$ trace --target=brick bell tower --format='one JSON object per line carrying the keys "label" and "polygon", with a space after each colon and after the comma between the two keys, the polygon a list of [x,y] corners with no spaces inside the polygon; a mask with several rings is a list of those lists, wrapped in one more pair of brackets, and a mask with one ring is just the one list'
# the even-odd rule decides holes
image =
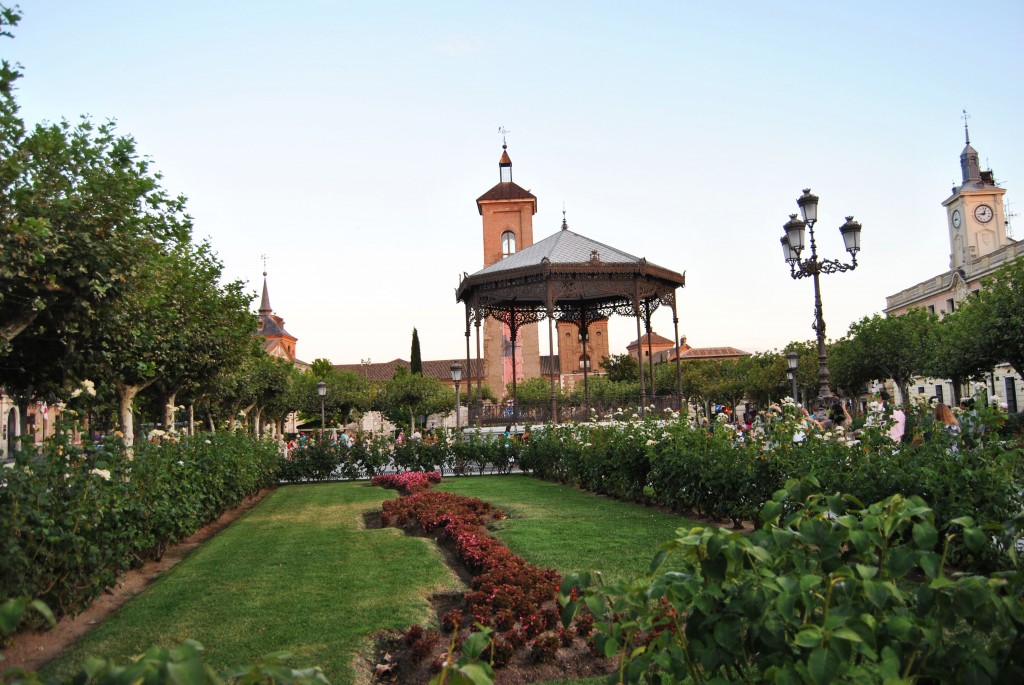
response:
{"label": "brick bell tower", "polygon": [[[533,244],[532,216],[537,212],[537,197],[512,181],[512,164],[507,151],[507,144],[503,144],[499,167],[499,182],[475,201],[482,219],[484,268],[489,266]],[[484,381],[496,396],[504,397],[507,385],[512,382],[512,346],[508,327],[496,319],[488,318],[483,323]],[[540,375],[538,327],[535,323],[519,328],[515,345],[517,382]]]}

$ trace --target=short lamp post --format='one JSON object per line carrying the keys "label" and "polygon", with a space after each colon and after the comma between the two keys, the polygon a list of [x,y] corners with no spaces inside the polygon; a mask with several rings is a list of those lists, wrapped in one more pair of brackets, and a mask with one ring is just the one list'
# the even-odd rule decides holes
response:
{"label": "short lamp post", "polygon": [[325,417],[324,400],[327,389],[327,384],[323,381],[317,382],[317,393],[320,399],[321,409],[321,436],[325,431]]}
{"label": "short lamp post", "polygon": [[788,368],[787,369],[787,375],[791,383],[792,391],[792,396],[795,403],[798,402],[797,395],[797,379],[796,375],[799,358],[798,352],[792,351],[786,355]]}
{"label": "short lamp post", "polygon": [[455,388],[455,402],[456,424],[456,430],[459,430],[460,426],[460,401],[459,392],[460,382],[462,378],[463,368],[461,364],[457,363],[452,363],[450,366],[450,372]]}
{"label": "short lamp post", "polygon": [[[810,276],[813,280],[815,300],[813,329],[816,333],[819,364],[819,402],[833,396],[828,383],[829,375],[825,345],[825,327],[819,281],[819,275],[852,270],[857,267],[857,254],[860,250],[861,225],[850,216],[846,216],[846,221],[840,228],[846,250],[852,256],[852,263],[847,264],[834,260],[818,258],[813,227],[817,220],[817,206],[819,198],[811,193],[809,189],[804,189],[802,196],[796,200],[802,215],[802,220],[792,213],[784,226],[785,234],[781,240],[785,260],[790,265],[792,278],[797,279]],[[804,229],[809,229],[810,243],[810,257],[805,260],[801,260],[801,253],[805,246],[804,239]]]}

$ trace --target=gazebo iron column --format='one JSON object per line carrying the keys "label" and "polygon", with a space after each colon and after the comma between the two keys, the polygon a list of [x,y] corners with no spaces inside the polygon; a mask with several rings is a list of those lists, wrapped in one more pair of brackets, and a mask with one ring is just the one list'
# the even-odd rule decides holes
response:
{"label": "gazebo iron column", "polygon": [[513,423],[516,423],[517,401],[517,380],[516,349],[517,332],[518,328],[516,318],[516,308],[514,302],[510,309],[510,320],[509,324],[511,345],[512,381],[512,414]]}
{"label": "gazebo iron column", "polygon": [[637,353],[638,367],[640,371],[640,407],[639,414],[642,415],[644,411],[646,395],[645,388],[645,380],[643,371],[642,350],[641,337],[642,339],[641,326],[641,317],[639,287],[639,281],[634,279],[633,309],[636,317],[637,345]]}
{"label": "gazebo iron column", "polygon": [[[648,339],[648,367],[650,375],[650,396],[653,398],[656,393],[656,387],[654,375],[652,344],[652,332],[651,317],[652,313],[651,306],[651,300],[649,299],[644,301],[644,323]],[[643,373],[643,369],[641,364],[641,373]]]}
{"label": "gazebo iron column", "polygon": [[480,339],[481,317],[480,309],[476,307],[474,314],[475,335],[476,343],[477,373],[477,391],[475,400],[476,410],[477,426],[480,427],[480,419],[483,409],[482,386],[483,364],[481,357],[481,344]]}
{"label": "gazebo iron column", "polygon": [[589,412],[589,398],[588,375],[589,358],[588,357],[587,346],[589,331],[586,308],[582,306],[580,312],[580,320],[578,328],[582,344],[582,354],[583,358],[582,363],[583,369],[584,391],[584,409]]}
{"label": "gazebo iron column", "polygon": [[682,414],[683,408],[682,388],[681,377],[680,342],[679,329],[678,325],[679,321],[676,305],[676,290],[673,289],[671,299],[671,306],[673,319],[675,350],[676,350],[675,359],[677,382],[677,399],[679,410]]}
{"label": "gazebo iron column", "polygon": [[[473,412],[472,403],[470,399],[472,384],[472,374],[470,341],[471,333],[471,309],[468,300],[466,303],[466,328],[465,332],[466,344],[466,376],[467,398],[467,409],[468,413],[466,425],[472,425]],[[456,407],[457,425],[460,413],[458,404]]]}
{"label": "gazebo iron column", "polygon": [[[550,397],[551,411],[550,419],[552,423],[558,424],[557,407],[557,396],[555,378],[556,371],[555,364],[553,325],[554,313],[554,296],[551,278],[546,278],[546,312],[548,320],[549,348]],[[560,367],[558,371],[560,375]]]}

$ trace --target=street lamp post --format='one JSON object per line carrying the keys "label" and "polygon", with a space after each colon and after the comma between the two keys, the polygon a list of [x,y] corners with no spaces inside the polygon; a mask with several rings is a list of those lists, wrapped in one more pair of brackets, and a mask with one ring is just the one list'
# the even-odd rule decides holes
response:
{"label": "street lamp post", "polygon": [[324,399],[327,389],[327,384],[323,381],[317,382],[317,393],[320,398],[321,410],[321,438],[325,431],[325,420]]}
{"label": "street lamp post", "polygon": [[792,390],[792,395],[794,402],[798,402],[797,393],[797,382],[796,373],[799,359],[799,355],[794,351],[792,351],[787,354],[787,365],[788,363],[787,373],[788,377],[791,382]]}
{"label": "street lamp post", "polygon": [[[810,189],[804,189],[801,197],[796,200],[802,215],[802,220],[792,213],[784,226],[785,234],[781,239],[785,260],[790,265],[792,278],[812,277],[815,297],[815,319],[812,328],[816,333],[819,364],[819,402],[833,396],[828,383],[829,376],[825,346],[825,330],[819,281],[819,275],[852,270],[857,267],[857,254],[860,250],[860,239],[861,225],[850,216],[846,216],[846,221],[840,228],[846,249],[852,257],[852,264],[847,264],[834,260],[818,258],[813,227],[817,220],[818,197],[810,193]],[[801,253],[804,248],[804,228],[809,229],[810,243],[810,258],[801,261]]]}
{"label": "street lamp post", "polygon": [[455,388],[455,401],[456,423],[456,430],[458,431],[460,427],[460,412],[459,389],[460,383],[462,376],[463,368],[461,364],[457,363],[452,363],[450,366],[450,372]]}

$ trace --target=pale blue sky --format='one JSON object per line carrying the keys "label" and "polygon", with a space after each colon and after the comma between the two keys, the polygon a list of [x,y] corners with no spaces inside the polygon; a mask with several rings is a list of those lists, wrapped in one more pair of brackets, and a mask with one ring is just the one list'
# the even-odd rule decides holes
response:
{"label": "pale blue sky", "polygon": [[[539,197],[535,241],[558,229],[564,201],[572,230],[688,275],[680,307],[680,329],[694,346],[729,345],[758,352],[813,337],[811,284],[790,279],[779,248],[781,228],[804,186],[821,196],[817,242],[824,257],[844,256],[837,228],[851,213],[865,226],[858,270],[822,279],[829,337],[840,337],[852,321],[882,310],[887,296],[949,267],[944,201],[959,176],[963,107],[969,109],[972,143],[1006,189],[1011,211],[1024,212],[1024,140],[1020,78],[1024,61],[1024,3],[1016,2],[630,2],[216,2],[88,2],[22,1],[24,17],[15,39],[0,43],[4,56],[23,64],[19,95],[25,119],[114,118],[164,174],[167,189],[187,194],[197,236],[209,236],[230,275],[261,287],[262,253],[268,253],[272,305],[298,340],[298,357],[345,363],[408,357],[411,329],[418,327],[425,359],[463,356],[464,309],[453,300],[459,273],[482,268],[481,224],[474,200],[498,181],[499,125],[506,126],[514,180]],[[611,329],[612,352],[621,352],[636,333],[631,320],[616,320]],[[671,338],[671,320],[664,311],[655,318],[656,331]],[[1016,238],[1024,238],[1024,218],[1017,218]]]}

